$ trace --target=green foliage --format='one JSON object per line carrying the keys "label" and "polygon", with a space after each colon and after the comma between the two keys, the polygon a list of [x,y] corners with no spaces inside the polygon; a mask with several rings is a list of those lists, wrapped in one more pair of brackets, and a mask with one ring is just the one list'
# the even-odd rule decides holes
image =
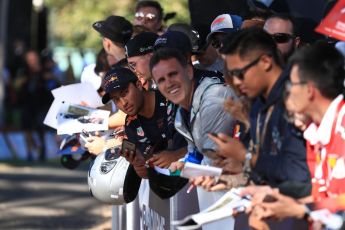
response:
{"label": "green foliage", "polygon": [[188,1],[186,0],[161,0],[159,1],[163,8],[165,13],[174,12],[176,12],[176,17],[168,21],[168,25],[178,22],[183,23],[189,23],[190,21],[190,16],[188,8]]}
{"label": "green foliage", "polygon": [[[133,12],[137,0],[58,0],[45,0],[45,3],[50,10],[49,25],[50,36],[53,46],[59,45],[67,47],[86,48],[93,48],[97,50],[101,47],[101,39],[98,33],[92,29],[92,23],[96,21],[105,19],[108,16],[113,14],[123,16],[131,21],[133,18]],[[176,17],[168,22],[168,24],[176,22],[189,22],[188,1],[186,0],[176,0],[172,1],[166,0],[159,0],[164,9],[165,13],[171,12],[175,12],[177,13]]]}

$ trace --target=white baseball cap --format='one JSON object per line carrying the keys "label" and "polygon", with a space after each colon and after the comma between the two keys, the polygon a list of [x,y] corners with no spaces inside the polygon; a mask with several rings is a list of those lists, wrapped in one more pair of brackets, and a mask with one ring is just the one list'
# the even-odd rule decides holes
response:
{"label": "white baseball cap", "polygon": [[242,19],[240,16],[236,15],[225,14],[221,14],[215,18],[211,24],[210,31],[211,31],[207,36],[207,41],[210,41],[211,38],[214,33],[229,33],[234,32],[240,29],[242,24]]}

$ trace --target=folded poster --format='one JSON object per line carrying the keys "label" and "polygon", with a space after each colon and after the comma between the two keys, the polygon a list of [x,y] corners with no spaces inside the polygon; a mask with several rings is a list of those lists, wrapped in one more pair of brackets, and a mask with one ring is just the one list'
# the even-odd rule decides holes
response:
{"label": "folded poster", "polygon": [[222,168],[215,167],[206,165],[202,165],[189,162],[186,162],[184,167],[182,171],[181,172],[181,177],[190,178],[188,179],[193,178],[201,176],[209,176],[218,177],[220,176],[222,172]]}
{"label": "folded poster", "polygon": [[199,229],[202,225],[219,220],[232,216],[236,212],[243,212],[250,204],[250,198],[246,197],[240,197],[239,195],[241,188],[233,188],[223,196],[215,203],[208,208],[196,214],[190,215],[181,220],[172,221],[172,225],[176,226],[177,229],[182,230],[186,230]]}
{"label": "folded poster", "polygon": [[105,110],[95,109],[83,106],[72,104],[65,102],[63,102],[57,115],[57,135],[68,134],[81,133],[83,129],[89,132],[93,131],[97,131],[108,130],[108,121],[110,112]]}

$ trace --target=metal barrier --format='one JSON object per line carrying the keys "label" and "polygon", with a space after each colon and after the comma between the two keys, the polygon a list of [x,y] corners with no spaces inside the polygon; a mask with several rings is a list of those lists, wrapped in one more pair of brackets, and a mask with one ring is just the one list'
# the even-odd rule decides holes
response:
{"label": "metal barrier", "polygon": [[[186,193],[188,185],[186,186],[172,198],[164,200],[160,199],[155,193],[151,191],[147,180],[143,180],[136,200],[126,205],[112,207],[112,230],[156,230],[165,229],[163,230],[175,229],[170,225],[171,220],[179,220],[191,214],[200,212],[198,202],[197,189],[192,190],[189,194]],[[5,160],[14,158],[27,160],[27,149],[25,141],[24,132],[20,131],[0,132],[0,160]],[[307,222],[292,219],[288,219],[283,221],[268,221],[269,225],[271,229],[280,229],[284,230],[293,229],[308,229]],[[52,158],[57,157],[56,153],[58,149],[55,132],[45,132],[45,139],[47,150],[47,158]],[[243,214],[236,217],[234,230],[249,230],[248,221],[248,217]],[[34,156],[38,154],[33,153]]]}
{"label": "metal barrier", "polygon": [[[136,200],[129,204],[121,206],[113,206],[112,226],[112,230],[172,230],[175,228],[170,224],[171,220],[178,220],[182,219],[188,215],[200,212],[199,208],[197,193],[196,189],[187,195],[186,191],[188,186],[186,186],[172,198],[165,200],[161,199],[151,191],[147,180],[143,180]],[[269,220],[268,224],[271,230],[277,229],[282,230],[299,229],[308,229],[308,225],[305,221],[293,219],[288,219],[281,221],[277,221]],[[249,230],[251,229],[248,224],[248,216],[245,214],[236,215],[234,230]]]}
{"label": "metal barrier", "polygon": [[186,192],[189,186],[186,186],[172,198],[164,200],[160,198],[150,189],[148,180],[143,180],[137,197],[134,201],[129,204],[121,206],[112,206],[112,230],[165,230],[169,230],[174,228],[170,225],[171,220],[181,219],[188,215],[199,212],[197,193],[195,190],[188,194]]}

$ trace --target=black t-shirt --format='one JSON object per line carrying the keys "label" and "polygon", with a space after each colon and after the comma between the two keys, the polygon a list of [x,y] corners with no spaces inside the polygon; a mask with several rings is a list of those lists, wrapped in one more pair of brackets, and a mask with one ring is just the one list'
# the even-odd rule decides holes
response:
{"label": "black t-shirt", "polygon": [[147,118],[140,115],[130,116],[127,115],[125,125],[125,130],[128,140],[136,144],[136,148],[145,156],[149,157],[147,154],[153,149],[157,151],[167,149],[168,140],[173,140],[173,149],[177,149],[183,147],[187,145],[186,141],[182,137],[174,128],[174,124],[175,106],[164,98],[159,91],[154,91],[155,95],[155,107],[153,116],[151,118]]}

